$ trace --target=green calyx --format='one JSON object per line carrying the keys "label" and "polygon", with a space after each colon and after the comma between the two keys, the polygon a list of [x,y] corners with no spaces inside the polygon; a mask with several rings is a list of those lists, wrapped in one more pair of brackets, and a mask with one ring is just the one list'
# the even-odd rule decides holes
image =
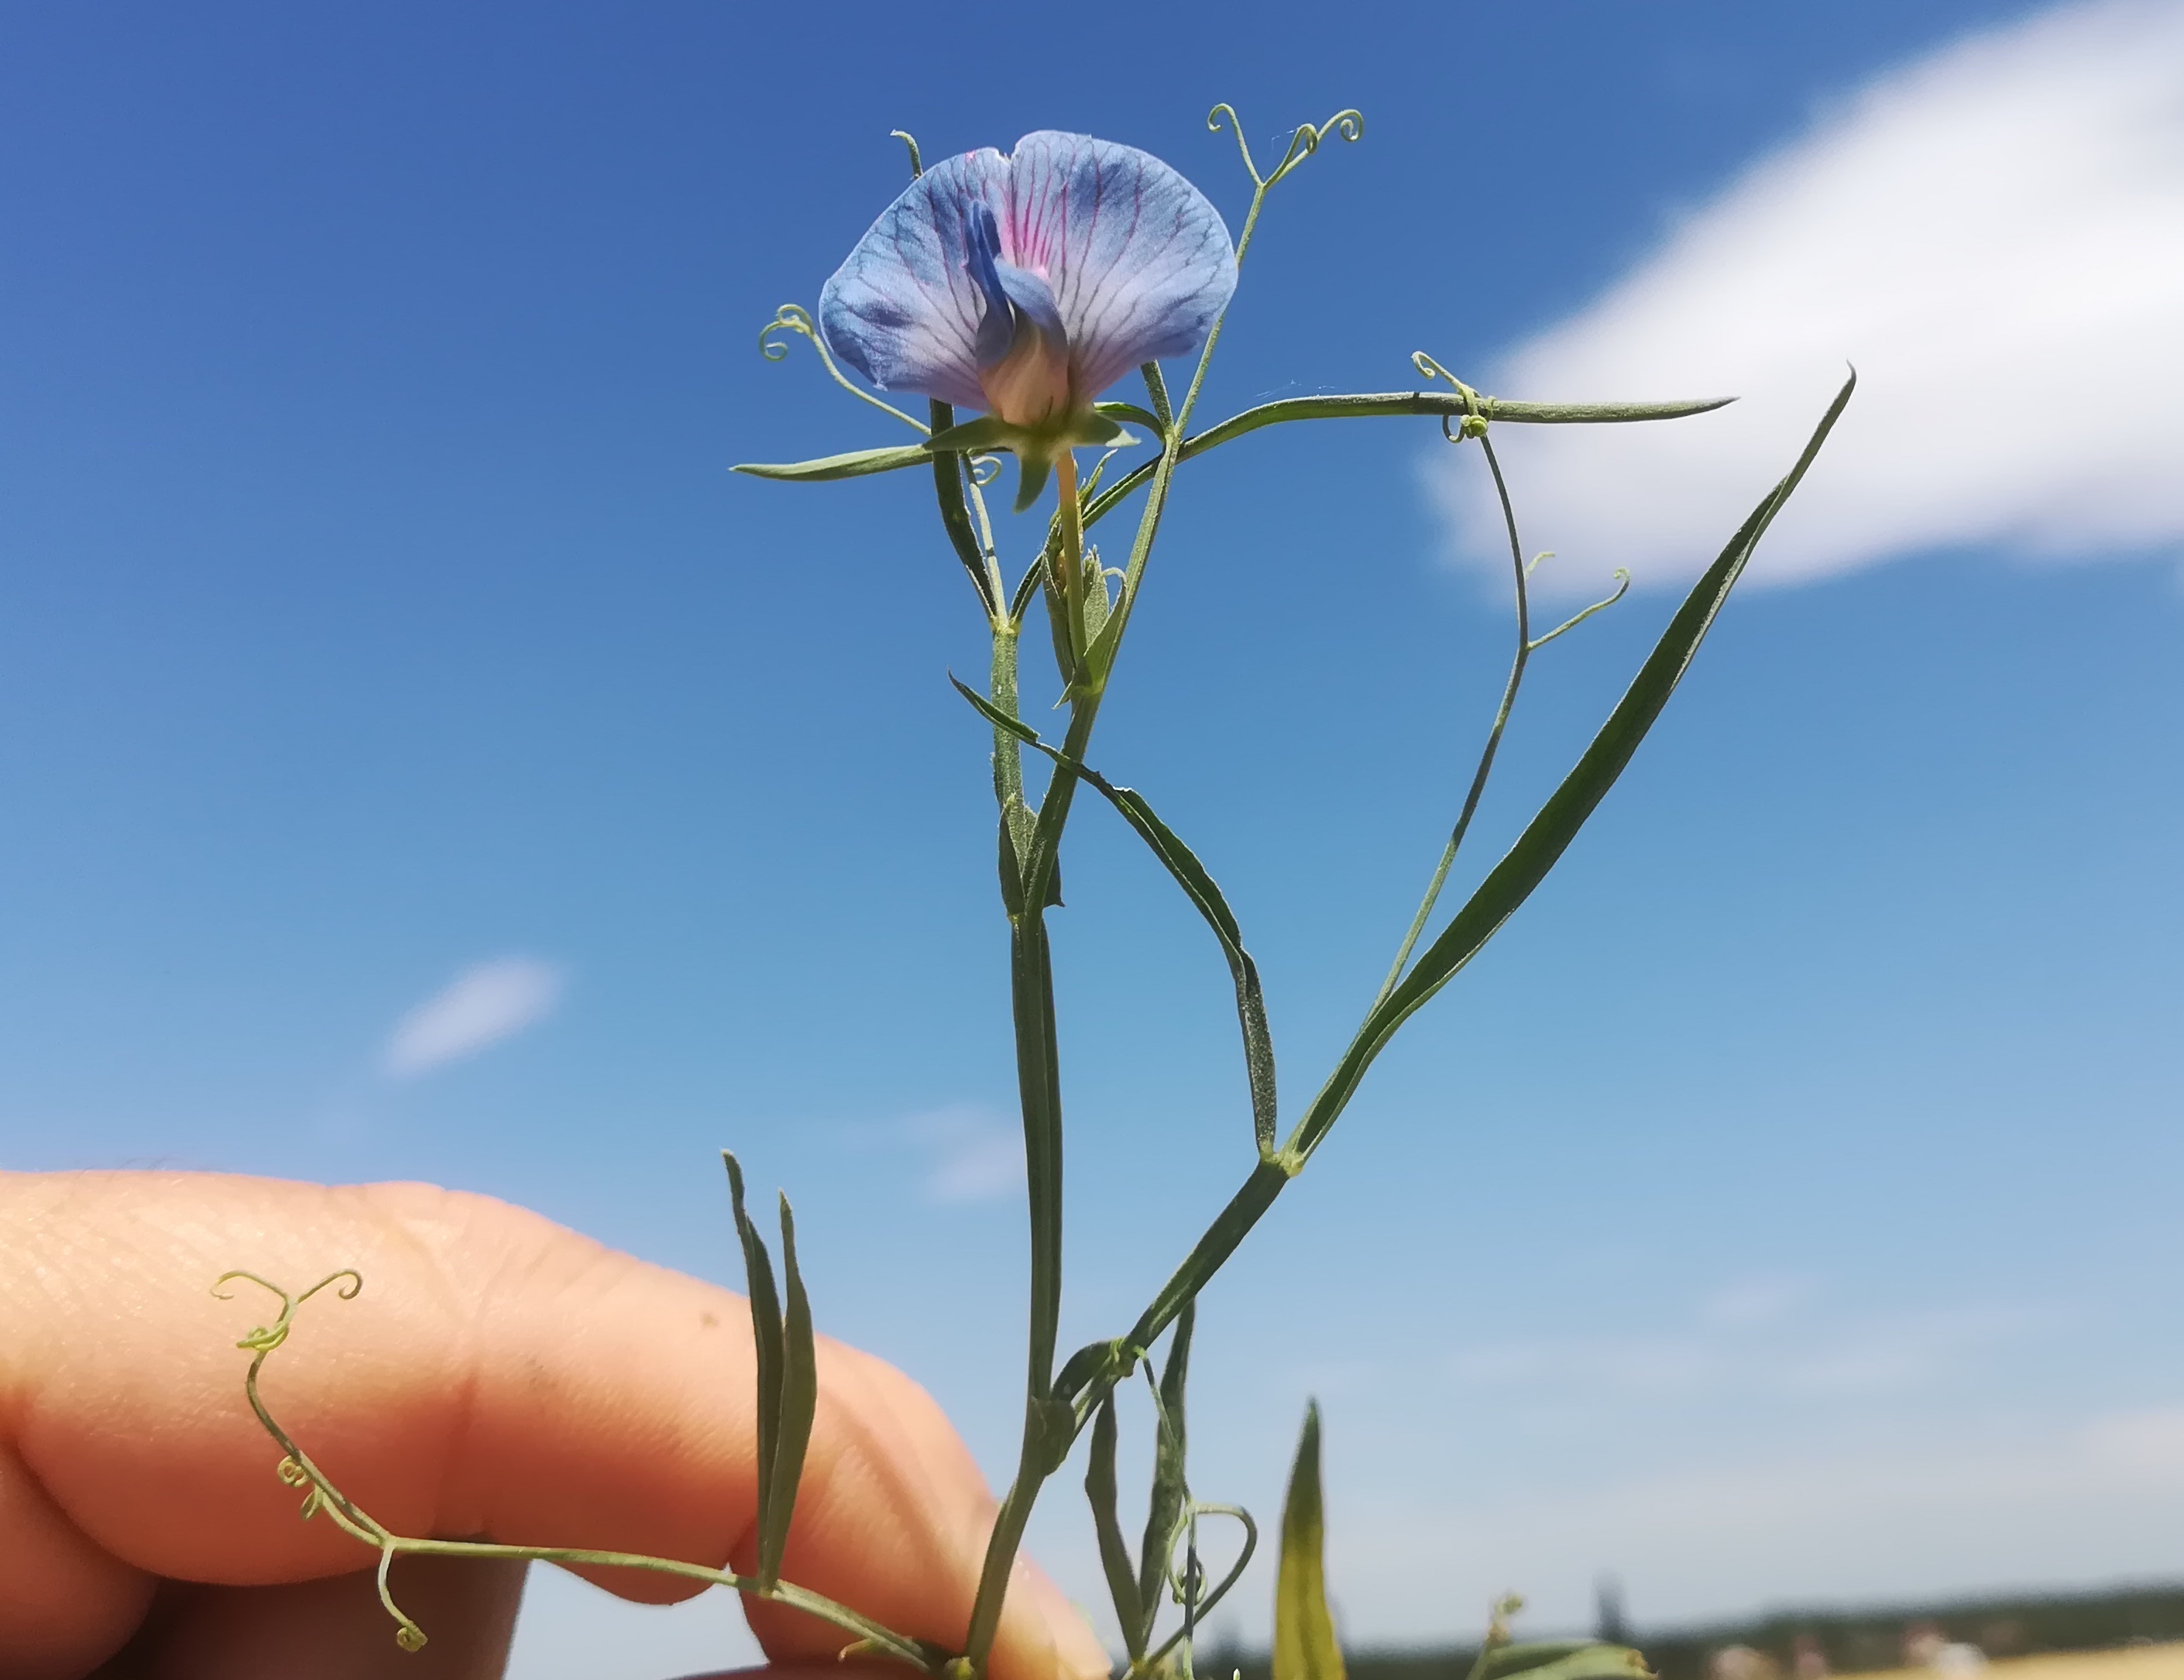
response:
{"label": "green calyx", "polygon": [[1007,451],[1017,456],[1020,483],[1013,510],[1020,513],[1030,508],[1044,489],[1056,461],[1073,449],[1126,447],[1139,440],[1114,418],[1095,408],[1060,414],[1036,426],[1014,424],[991,414],[960,424],[931,437],[926,449],[967,454]]}

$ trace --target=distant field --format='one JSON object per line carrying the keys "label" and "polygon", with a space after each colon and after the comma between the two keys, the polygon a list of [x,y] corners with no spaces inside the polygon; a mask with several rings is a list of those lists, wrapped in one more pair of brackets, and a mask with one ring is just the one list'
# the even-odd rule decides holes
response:
{"label": "distant field", "polygon": [[[2047,1655],[1992,1661],[1983,1672],[1988,1680],[2184,1680],[2184,1641],[2104,1651]],[[1934,1680],[1934,1671],[1927,1669],[1896,1669],[1866,1677],[1861,1680]]]}

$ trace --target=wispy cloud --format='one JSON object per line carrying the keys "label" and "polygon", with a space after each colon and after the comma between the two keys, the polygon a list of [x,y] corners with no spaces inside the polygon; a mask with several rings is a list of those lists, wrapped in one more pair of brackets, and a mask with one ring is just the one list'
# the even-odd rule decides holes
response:
{"label": "wispy cloud", "polygon": [[1017,1193],[1023,1180],[1024,1160],[1021,1129],[979,1105],[959,1104],[914,1115],[901,1122],[904,1134],[927,1154],[929,1164],[921,1182],[927,1199],[944,1204],[964,1204],[992,1200]]}
{"label": "wispy cloud", "polygon": [[475,1053],[537,1024],[556,1009],[565,990],[566,973],[560,966],[526,957],[508,957],[476,963],[404,1016],[391,1031],[381,1058],[383,1072],[396,1079],[414,1078]]}
{"label": "wispy cloud", "polygon": [[1822,1400],[1907,1393],[1963,1379],[2027,1327],[2028,1314],[2020,1310],[1973,1306],[1820,1323],[1796,1311],[1811,1287],[1789,1280],[1753,1279],[1724,1288],[1702,1302],[1696,1325],[1658,1333],[1516,1340],[1468,1348],[1448,1359],[1447,1373],[1463,1389],[1541,1397],[1581,1392],[1603,1400],[1641,1402],[1736,1396]]}
{"label": "wispy cloud", "polygon": [[[1490,388],[1514,397],[1598,398],[1741,393],[1725,413],[1641,427],[1504,428],[1504,448],[1532,546],[1556,550],[1540,582],[1572,593],[1598,589],[1613,566],[1630,565],[1640,584],[1674,583],[1696,572],[1791,457],[1850,360],[1863,376],[1855,405],[1754,569],[1754,581],[1810,579],[1925,549],[1988,544],[2032,557],[2067,558],[2168,550],[2184,533],[2184,0],[2090,0],[1964,40],[1881,76],[1684,220],[1656,251],[1588,307],[1521,346],[1494,372]],[[1468,460],[1442,447],[1429,471],[1464,559],[1498,565],[1499,529]]]}

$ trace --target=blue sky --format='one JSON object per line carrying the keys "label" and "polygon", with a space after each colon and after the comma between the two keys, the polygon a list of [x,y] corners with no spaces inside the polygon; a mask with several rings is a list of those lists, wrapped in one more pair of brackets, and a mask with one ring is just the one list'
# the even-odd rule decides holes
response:
{"label": "blue sky", "polygon": [[[1054,126],[1146,147],[1240,216],[1240,168],[1202,113],[1232,100],[1256,143],[1355,104],[1368,127],[1284,185],[1255,247],[1206,403],[1408,385],[1416,348],[1511,396],[1754,395],[1677,435],[1508,436],[1519,509],[1568,590],[1627,556],[1633,596],[1541,656],[1474,845],[1489,859],[1580,748],[1670,610],[1675,585],[1764,488],[1808,388],[1859,361],[1860,405],[1633,770],[1547,888],[1385,1059],[1328,1148],[1205,1305],[1196,1481],[1270,1510],[1306,1393],[1328,1408],[1335,1593],[1360,1639],[1462,1634],[1503,1586],[1574,1622],[1599,1570],[1622,1575],[1641,1625],[1775,1603],[2184,1571],[2178,1062],[2180,595],[2180,184],[2171,4],[1565,4],[1174,9],[1156,41],[1112,14],[1012,14],[979,31],[854,4],[808,21],[695,4],[607,8],[15,8],[0,34],[0,1162],[23,1168],[166,1163],[323,1178],[421,1177],[499,1193],[663,1263],[730,1280],[717,1145],[796,1197],[822,1324],[905,1365],[943,1398],[996,1476],[1011,1457],[1022,1218],[1008,1195],[1011,1086],[982,734],[942,674],[981,668],[981,627],[916,485],[761,485],[725,468],[892,440],[803,355],[761,361],[757,327],[816,288],[902,180],[899,126],[937,154]],[[1506,607],[1429,426],[1263,433],[1185,477],[1095,757],[1151,795],[1221,877],[1266,971],[1288,1090],[1311,1087],[1373,989],[1447,822],[1506,660]],[[1071,1087],[1071,1342],[1119,1329],[1250,1157],[1219,955],[1120,825],[1084,812],[1056,929]],[[701,1660],[716,1610],[622,1616],[549,1587],[520,1672],[543,1680],[611,1627],[631,1676]],[[1067,1477],[1034,1539],[1088,1599],[1097,1579]],[[2088,112],[2066,154],[1994,112]]]}

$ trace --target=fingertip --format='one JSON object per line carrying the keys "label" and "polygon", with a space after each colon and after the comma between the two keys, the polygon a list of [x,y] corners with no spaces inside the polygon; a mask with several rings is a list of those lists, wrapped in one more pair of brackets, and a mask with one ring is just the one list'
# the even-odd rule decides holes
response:
{"label": "fingertip", "polygon": [[1014,1571],[1005,1627],[1011,1623],[1027,1649],[1007,1665],[1006,1680],[1107,1680],[1114,1667],[1111,1655],[1083,1614],[1051,1577],[1028,1558],[1019,1557]]}

